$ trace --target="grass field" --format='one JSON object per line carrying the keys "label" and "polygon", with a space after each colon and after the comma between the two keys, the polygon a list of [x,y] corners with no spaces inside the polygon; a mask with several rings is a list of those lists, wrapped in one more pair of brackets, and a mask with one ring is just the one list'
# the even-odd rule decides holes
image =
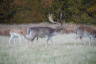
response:
{"label": "grass field", "polygon": [[[22,42],[18,42],[18,41],[17,39],[16,43],[11,42],[10,44],[8,43],[9,37],[1,36],[0,37],[0,64],[96,64],[96,48],[95,46],[91,46],[87,45],[88,43],[85,45],[83,43],[79,43],[83,41],[78,40],[77,41],[70,39],[67,35],[67,38],[66,39],[60,38],[62,36],[54,37],[53,40],[54,42],[58,42],[57,43],[53,43],[49,42],[49,44],[47,44],[45,39],[40,39],[39,41],[29,42],[25,40],[22,40]],[[76,43],[73,43],[74,42]]]}

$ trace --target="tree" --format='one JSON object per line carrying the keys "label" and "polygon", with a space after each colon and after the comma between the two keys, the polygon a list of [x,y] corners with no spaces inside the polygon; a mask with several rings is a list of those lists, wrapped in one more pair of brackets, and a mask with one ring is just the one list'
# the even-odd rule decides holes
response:
{"label": "tree", "polygon": [[0,0],[0,23],[9,23],[14,14],[10,12],[14,7],[14,5],[12,4],[14,0]]}

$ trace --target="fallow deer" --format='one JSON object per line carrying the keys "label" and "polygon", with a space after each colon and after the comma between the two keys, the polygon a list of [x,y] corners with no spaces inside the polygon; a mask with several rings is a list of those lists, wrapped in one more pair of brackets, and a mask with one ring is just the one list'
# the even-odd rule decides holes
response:
{"label": "fallow deer", "polygon": [[20,29],[11,29],[10,32],[10,37],[9,42],[10,44],[13,39],[14,43],[17,41],[15,41],[17,37],[18,38],[20,43],[21,41],[21,39],[24,38],[25,33],[26,35],[26,30],[22,29],[24,30]]}
{"label": "fallow deer", "polygon": [[28,30],[28,35],[27,33],[26,38],[31,40],[32,41],[36,38],[42,37],[41,38],[45,37],[49,37],[47,39],[47,43],[50,39],[51,41],[51,38],[62,30],[63,29],[57,29],[49,27],[30,27]]}
{"label": "fallow deer", "polygon": [[[45,27],[32,27],[28,28],[26,38],[32,41],[36,38],[38,39],[40,36],[40,38],[47,37],[47,43],[50,39],[51,41],[51,38],[55,35],[57,34],[55,33],[59,33],[62,29],[61,26],[57,28]],[[57,23],[55,22],[54,21],[52,17],[52,15],[51,16],[50,14],[48,18],[51,23]]]}
{"label": "fallow deer", "polygon": [[82,39],[84,37],[89,37],[90,39],[95,38],[96,38],[96,30],[89,26],[85,25],[80,25],[77,29],[76,33],[77,31],[77,35],[79,35],[79,38]]}

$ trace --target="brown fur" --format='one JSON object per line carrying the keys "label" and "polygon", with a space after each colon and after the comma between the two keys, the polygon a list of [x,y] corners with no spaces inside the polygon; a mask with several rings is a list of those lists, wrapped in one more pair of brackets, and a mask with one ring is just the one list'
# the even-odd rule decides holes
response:
{"label": "brown fur", "polygon": [[93,28],[89,26],[84,25],[80,25],[79,28],[81,30],[85,31],[89,33],[93,33],[96,34],[96,29]]}
{"label": "brown fur", "polygon": [[27,29],[11,29],[10,32],[13,32],[18,33],[24,35],[26,35],[27,31]]}

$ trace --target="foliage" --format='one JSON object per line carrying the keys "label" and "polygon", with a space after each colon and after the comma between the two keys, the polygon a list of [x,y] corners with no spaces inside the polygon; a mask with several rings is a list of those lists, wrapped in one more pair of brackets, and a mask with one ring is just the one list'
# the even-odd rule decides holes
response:
{"label": "foliage", "polygon": [[10,21],[12,19],[13,15],[13,13],[12,15],[10,11],[13,9],[14,5],[13,7],[13,0],[0,0],[0,23],[10,23],[7,21]]}
{"label": "foliage", "polygon": [[[37,22],[48,21],[48,17],[47,19],[49,13],[52,13],[54,16],[54,20],[61,20],[63,22],[81,23],[90,24],[96,24],[96,0],[11,0],[13,1],[9,0],[6,0],[6,2],[2,0],[2,2],[1,0],[2,4],[0,4],[0,23],[30,23]],[[5,8],[7,9],[4,9]]]}

